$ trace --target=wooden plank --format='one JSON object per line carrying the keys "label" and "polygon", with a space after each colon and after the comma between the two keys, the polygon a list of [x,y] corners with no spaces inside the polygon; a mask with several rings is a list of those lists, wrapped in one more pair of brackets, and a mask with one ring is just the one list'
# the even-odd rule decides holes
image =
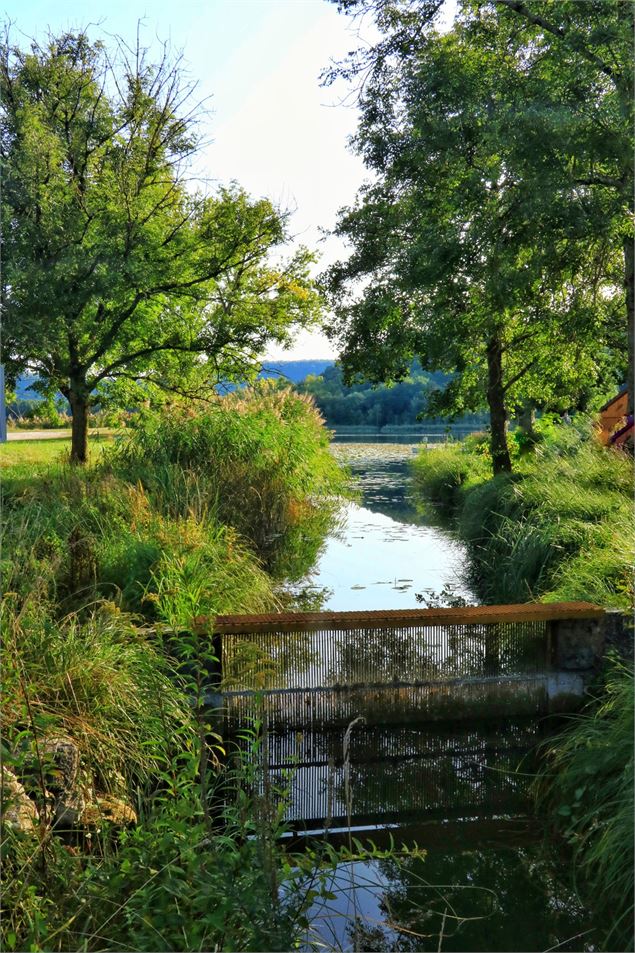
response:
{"label": "wooden plank", "polygon": [[328,630],[345,631],[359,629],[372,629],[445,625],[488,624],[526,622],[547,622],[570,619],[602,619],[605,613],[601,607],[585,602],[568,602],[566,603],[502,605],[436,609],[386,610],[304,613],[284,613],[261,615],[225,615],[214,617],[199,616],[194,619],[195,629],[200,632],[223,634],[243,634],[323,631]]}

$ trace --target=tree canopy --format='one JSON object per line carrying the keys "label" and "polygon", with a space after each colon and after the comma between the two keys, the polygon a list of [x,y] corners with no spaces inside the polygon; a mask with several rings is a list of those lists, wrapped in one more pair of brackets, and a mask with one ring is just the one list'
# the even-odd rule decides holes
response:
{"label": "tree canopy", "polygon": [[189,180],[190,161],[200,143],[195,126],[201,109],[192,103],[193,88],[184,81],[180,59],[172,60],[166,50],[160,63],[150,63],[143,49],[128,50],[121,42],[115,55],[80,31],[50,38],[45,47],[34,43],[27,52],[11,45],[7,34],[0,48],[0,160],[2,165],[3,307],[3,346],[11,377],[26,370],[37,373],[43,390],[60,390],[70,402],[73,418],[72,459],[86,459],[87,409],[105,383],[126,382],[147,394],[153,387],[204,396],[222,376],[225,381],[249,375],[268,341],[287,342],[293,325],[310,323],[318,316],[319,300],[307,272],[312,256],[303,248],[283,260],[280,251],[288,237],[288,218],[265,199],[253,200],[237,185],[206,191]]}
{"label": "tree canopy", "polygon": [[[509,413],[528,401],[548,406],[571,406],[594,382],[621,375],[625,362],[627,317],[621,285],[628,284],[628,248],[633,246],[627,183],[632,183],[630,108],[623,91],[629,69],[628,13],[620,3],[558,3],[464,2],[454,26],[444,34],[434,28],[441,3],[428,0],[345,1],[338,6],[348,12],[373,12],[384,38],[330,73],[358,79],[361,122],[353,144],[375,176],[360,192],[355,207],[341,211],[337,231],[352,245],[349,259],[334,266],[327,276],[336,315],[330,333],[341,342],[347,375],[369,374],[375,381],[401,377],[415,354],[425,368],[458,372],[442,400],[455,413],[489,404],[494,471],[510,469],[505,427]],[[537,24],[549,10],[557,15],[555,24]]]}

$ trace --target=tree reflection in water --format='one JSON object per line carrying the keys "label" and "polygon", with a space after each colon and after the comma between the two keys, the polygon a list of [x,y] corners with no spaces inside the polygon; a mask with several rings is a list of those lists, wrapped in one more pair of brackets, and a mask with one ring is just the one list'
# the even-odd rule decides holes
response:
{"label": "tree reflection in water", "polygon": [[597,928],[575,894],[566,862],[553,846],[542,843],[531,847],[501,847],[497,849],[461,851],[430,851],[424,859],[413,857],[375,862],[382,886],[375,894],[383,920],[382,924],[370,922],[361,916],[347,926],[348,947],[356,950],[435,951],[541,951],[555,949],[566,951],[590,951],[598,948],[593,943]]}

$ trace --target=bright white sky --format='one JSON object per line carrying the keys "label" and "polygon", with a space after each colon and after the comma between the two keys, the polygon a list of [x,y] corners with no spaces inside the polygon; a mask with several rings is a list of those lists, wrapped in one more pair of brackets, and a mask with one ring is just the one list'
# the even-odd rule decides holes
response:
{"label": "bright white sky", "polygon": [[[152,48],[159,40],[170,40],[173,49],[182,49],[190,76],[198,81],[200,98],[211,97],[203,134],[210,143],[200,158],[202,173],[221,182],[236,180],[252,195],[269,197],[282,207],[294,209],[291,229],[299,241],[321,254],[318,270],[341,256],[343,247],[335,238],[323,240],[320,231],[332,229],[339,208],[352,202],[365,173],[362,162],[347,149],[347,138],[356,130],[357,114],[354,107],[341,104],[346,88],[320,88],[318,76],[331,59],[340,59],[360,42],[351,21],[325,0],[107,0],[4,0],[4,18],[13,21],[12,36],[17,44],[26,45],[27,37],[44,38],[48,27],[54,34],[66,28],[97,24],[94,33],[116,33],[133,45],[138,20],[143,19],[142,42]],[[270,352],[269,358],[308,359],[334,356],[329,343],[323,335],[302,333],[291,350]],[[371,37],[370,22],[362,32]]]}

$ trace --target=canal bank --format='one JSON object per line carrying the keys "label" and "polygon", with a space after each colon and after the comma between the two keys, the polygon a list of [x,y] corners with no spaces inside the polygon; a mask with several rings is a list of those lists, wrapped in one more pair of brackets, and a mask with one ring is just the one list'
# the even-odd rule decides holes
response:
{"label": "canal bank", "polygon": [[[579,899],[572,884],[569,854],[533,810],[532,786],[539,766],[536,747],[557,727],[552,720],[490,720],[477,723],[374,728],[360,722],[344,730],[290,734],[272,732],[267,743],[267,771],[275,784],[292,772],[286,791],[286,819],[296,837],[308,829],[313,843],[328,835],[333,844],[375,843],[381,846],[396,845],[383,859],[340,862],[333,873],[330,885],[332,899],[317,899],[310,913],[304,948],[395,950],[596,950],[603,927]],[[324,594],[322,609],[403,608],[474,598],[466,584],[466,552],[451,533],[434,526],[417,512],[409,478],[409,463],[417,447],[362,444],[333,446],[337,459],[347,463],[359,481],[360,503],[349,507],[339,531],[329,539],[306,586]]]}

